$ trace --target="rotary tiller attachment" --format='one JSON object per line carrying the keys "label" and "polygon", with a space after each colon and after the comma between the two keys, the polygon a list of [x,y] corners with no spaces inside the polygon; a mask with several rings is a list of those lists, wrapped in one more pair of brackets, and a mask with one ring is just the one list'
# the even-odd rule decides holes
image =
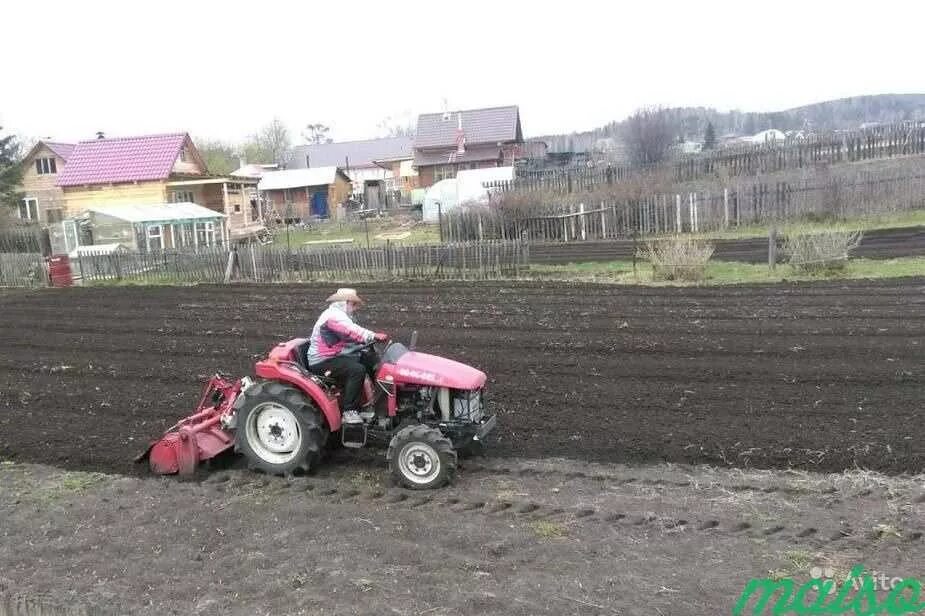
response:
{"label": "rotary tiller attachment", "polygon": [[136,463],[148,459],[151,471],[158,474],[171,474],[190,475],[194,473],[199,463],[214,457],[234,446],[233,426],[234,421],[233,406],[237,396],[245,384],[244,380],[231,381],[217,375],[211,378],[205,388],[196,411],[170,428],[159,440],[155,441],[141,454],[134,459]]}

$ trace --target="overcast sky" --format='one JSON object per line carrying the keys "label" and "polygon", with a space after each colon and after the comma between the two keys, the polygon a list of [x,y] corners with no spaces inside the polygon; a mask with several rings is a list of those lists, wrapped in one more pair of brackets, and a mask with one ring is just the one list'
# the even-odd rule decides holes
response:
{"label": "overcast sky", "polygon": [[0,78],[0,125],[21,135],[72,140],[91,138],[99,129],[111,136],[187,130],[195,137],[240,140],[277,115],[297,136],[306,123],[327,123],[335,140],[376,137],[382,119],[442,110],[445,98],[450,109],[519,104],[525,135],[586,130],[626,116],[642,105],[700,105],[751,111],[770,111],[840,97],[864,94],[925,92],[924,49],[917,31],[925,17],[925,2],[787,0],[586,2],[571,0],[546,4],[508,0],[299,2],[172,0],[106,3],[93,0],[7,2],[0,11],[5,45]]}

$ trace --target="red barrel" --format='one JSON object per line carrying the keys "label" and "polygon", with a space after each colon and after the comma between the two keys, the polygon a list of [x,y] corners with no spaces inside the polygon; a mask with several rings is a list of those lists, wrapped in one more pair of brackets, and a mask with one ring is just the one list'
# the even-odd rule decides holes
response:
{"label": "red barrel", "polygon": [[73,285],[73,279],[70,262],[68,255],[54,255],[48,258],[48,269],[51,281],[52,287],[69,287]]}

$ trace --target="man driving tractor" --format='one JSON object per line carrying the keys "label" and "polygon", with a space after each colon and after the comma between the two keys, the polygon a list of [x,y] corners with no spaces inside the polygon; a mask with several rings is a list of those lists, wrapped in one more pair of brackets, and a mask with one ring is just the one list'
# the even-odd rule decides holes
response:
{"label": "man driving tractor", "polygon": [[374,371],[379,359],[370,343],[387,341],[390,337],[384,333],[373,332],[356,324],[352,316],[363,302],[354,289],[342,288],[325,300],[331,305],[320,315],[313,328],[306,357],[310,371],[323,376],[327,372],[342,387],[342,422],[349,424],[360,424],[364,422],[359,412],[360,397],[366,374],[374,375]]}

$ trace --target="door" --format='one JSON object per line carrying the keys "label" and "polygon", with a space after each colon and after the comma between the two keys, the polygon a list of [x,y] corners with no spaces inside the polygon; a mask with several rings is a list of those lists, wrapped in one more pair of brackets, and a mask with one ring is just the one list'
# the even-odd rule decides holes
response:
{"label": "door", "polygon": [[321,190],[317,190],[312,194],[311,207],[311,211],[312,215],[322,218],[328,218],[327,192],[326,188]]}
{"label": "door", "polygon": [[79,243],[79,239],[76,221],[72,219],[63,221],[64,238],[65,242],[66,253],[70,253],[78,247]]}

